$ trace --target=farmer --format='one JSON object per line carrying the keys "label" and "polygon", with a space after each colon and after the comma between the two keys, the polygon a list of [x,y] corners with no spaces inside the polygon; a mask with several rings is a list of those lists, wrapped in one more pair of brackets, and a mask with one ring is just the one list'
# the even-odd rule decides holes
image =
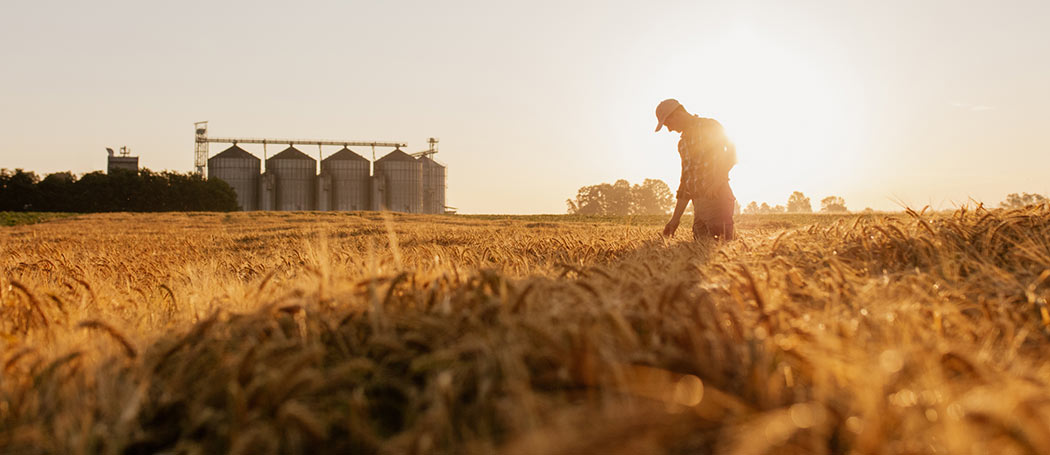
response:
{"label": "farmer", "polygon": [[677,203],[672,217],[663,230],[663,235],[669,237],[674,235],[688,203],[692,200],[694,209],[693,236],[696,241],[708,236],[720,240],[731,240],[734,236],[733,217],[736,199],[729,185],[728,171],[736,164],[735,146],[727,138],[721,124],[715,120],[692,115],[675,99],[666,99],[656,107],[657,133],[666,125],[669,131],[682,133],[678,148],[682,164],[681,181],[676,195]]}

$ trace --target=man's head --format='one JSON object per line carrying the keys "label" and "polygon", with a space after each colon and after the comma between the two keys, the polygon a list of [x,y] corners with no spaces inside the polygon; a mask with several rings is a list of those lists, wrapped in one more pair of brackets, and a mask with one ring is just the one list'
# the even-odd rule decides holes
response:
{"label": "man's head", "polygon": [[656,115],[658,120],[658,124],[656,128],[657,132],[661,130],[663,126],[667,126],[668,130],[675,132],[681,132],[685,129],[686,122],[691,116],[677,100],[673,99],[668,99],[661,102],[656,109]]}

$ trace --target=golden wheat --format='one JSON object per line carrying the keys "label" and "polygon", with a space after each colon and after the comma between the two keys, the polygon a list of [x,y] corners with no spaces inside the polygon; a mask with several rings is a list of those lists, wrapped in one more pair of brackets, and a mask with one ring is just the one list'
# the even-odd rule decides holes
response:
{"label": "golden wheat", "polygon": [[740,218],[740,239],[721,245],[659,238],[659,220],[624,220],[626,224],[361,213],[101,214],[0,229],[0,338],[4,345],[0,383],[0,451],[7,453],[645,453],[1050,453],[1050,367],[1046,363],[1050,318],[1050,208],[992,212],[979,207],[942,215],[911,211],[903,216],[813,217],[800,226],[789,217]]}

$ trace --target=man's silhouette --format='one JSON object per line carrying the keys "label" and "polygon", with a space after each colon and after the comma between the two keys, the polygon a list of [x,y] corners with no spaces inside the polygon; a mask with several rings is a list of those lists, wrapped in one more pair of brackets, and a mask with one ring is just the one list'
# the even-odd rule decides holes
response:
{"label": "man's silhouette", "polygon": [[721,124],[715,120],[692,115],[675,99],[666,99],[657,106],[656,113],[658,121],[656,131],[660,131],[664,125],[669,131],[681,133],[678,149],[682,162],[681,181],[676,195],[677,203],[671,219],[664,228],[663,235],[672,237],[679,225],[681,216],[689,202],[693,202],[694,212],[693,235],[696,240],[707,237],[730,241],[734,236],[733,217],[736,199],[729,185],[728,171],[736,164],[735,146],[728,139]]}

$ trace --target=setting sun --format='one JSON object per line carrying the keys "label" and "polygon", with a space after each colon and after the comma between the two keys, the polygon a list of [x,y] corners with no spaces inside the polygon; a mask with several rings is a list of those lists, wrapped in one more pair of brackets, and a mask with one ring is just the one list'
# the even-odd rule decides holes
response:
{"label": "setting sun", "polygon": [[[770,199],[786,195],[803,181],[814,178],[831,179],[853,169],[858,151],[855,145],[862,125],[857,104],[862,101],[847,73],[829,62],[824,62],[751,31],[739,31],[704,47],[710,52],[687,60],[672,85],[697,88],[680,96],[689,109],[700,116],[713,116],[722,123],[738,148],[739,163],[732,173],[739,199],[750,198]],[[785,181],[784,176],[793,176],[792,181]]]}

